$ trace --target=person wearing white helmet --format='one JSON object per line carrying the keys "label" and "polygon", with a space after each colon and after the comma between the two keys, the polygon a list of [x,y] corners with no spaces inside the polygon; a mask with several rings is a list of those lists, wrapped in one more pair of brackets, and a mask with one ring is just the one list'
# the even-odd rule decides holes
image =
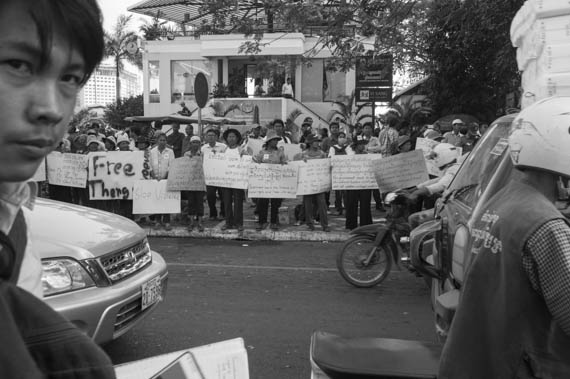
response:
{"label": "person wearing white helmet", "polygon": [[459,150],[454,146],[448,143],[440,143],[434,147],[431,156],[436,166],[443,172],[441,176],[424,182],[418,185],[416,190],[409,195],[411,201],[415,201],[419,198],[424,198],[428,196],[440,194],[446,189],[453,179],[460,166],[457,162],[459,155]]}
{"label": "person wearing white helmet", "polygon": [[461,294],[461,301],[455,315],[441,358],[438,378],[557,378],[568,377],[570,370],[570,224],[554,205],[560,193],[568,194],[566,186],[570,173],[570,97],[556,97],[542,100],[524,109],[514,120],[508,138],[508,150],[514,169],[508,183],[487,201],[473,223],[471,255],[472,259]]}

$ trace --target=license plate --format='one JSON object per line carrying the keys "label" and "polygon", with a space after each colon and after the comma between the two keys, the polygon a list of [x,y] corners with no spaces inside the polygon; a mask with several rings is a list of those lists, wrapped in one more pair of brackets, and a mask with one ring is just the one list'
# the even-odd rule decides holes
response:
{"label": "license plate", "polygon": [[158,301],[162,299],[162,291],[161,278],[157,277],[150,280],[142,285],[142,311]]}

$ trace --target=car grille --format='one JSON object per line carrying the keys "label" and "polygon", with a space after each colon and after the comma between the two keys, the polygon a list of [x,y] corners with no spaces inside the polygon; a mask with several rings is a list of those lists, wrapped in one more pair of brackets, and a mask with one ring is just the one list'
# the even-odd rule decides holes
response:
{"label": "car grille", "polygon": [[105,271],[109,279],[114,283],[126,278],[141,270],[146,266],[151,263],[152,257],[149,245],[147,239],[145,239],[133,246],[121,251],[107,255],[99,259],[101,265]]}

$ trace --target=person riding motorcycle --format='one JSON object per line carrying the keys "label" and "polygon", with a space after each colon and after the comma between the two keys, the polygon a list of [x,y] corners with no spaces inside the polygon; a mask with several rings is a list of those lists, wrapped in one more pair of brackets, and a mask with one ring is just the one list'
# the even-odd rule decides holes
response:
{"label": "person riding motorcycle", "polygon": [[[421,221],[427,218],[433,211],[433,203],[435,202],[433,198],[441,194],[450,184],[461,165],[457,162],[458,156],[458,149],[453,145],[446,143],[440,143],[434,147],[431,156],[435,164],[442,172],[441,176],[424,182],[418,185],[416,190],[409,194],[408,198],[412,206],[412,213],[409,218],[409,222],[412,229],[421,224]],[[422,211],[422,204],[428,210]]]}

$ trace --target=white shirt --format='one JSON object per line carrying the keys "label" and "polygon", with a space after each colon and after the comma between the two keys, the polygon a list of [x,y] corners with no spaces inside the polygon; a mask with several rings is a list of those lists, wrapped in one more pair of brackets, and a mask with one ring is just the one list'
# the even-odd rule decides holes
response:
{"label": "white shirt", "polygon": [[169,168],[175,158],[173,150],[169,148],[165,147],[161,153],[159,150],[157,145],[156,147],[152,148],[150,152],[150,163],[154,178],[161,180],[166,179],[168,174]]}
{"label": "white shirt", "polygon": [[282,87],[282,95],[289,95],[293,96],[293,88],[291,84],[285,83],[284,83]]}
{"label": "white shirt", "polygon": [[209,143],[204,144],[201,148],[201,152],[204,154],[212,153],[223,153],[227,147],[228,146],[223,143],[217,142],[214,143],[216,144],[212,147]]}

